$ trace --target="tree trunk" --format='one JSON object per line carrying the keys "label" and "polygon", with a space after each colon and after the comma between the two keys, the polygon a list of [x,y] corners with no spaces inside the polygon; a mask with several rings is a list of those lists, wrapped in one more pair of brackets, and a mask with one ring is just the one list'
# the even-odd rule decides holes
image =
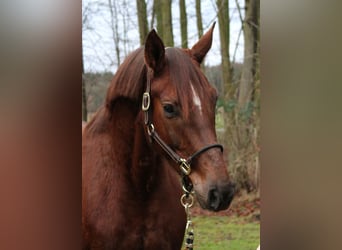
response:
{"label": "tree trunk", "polygon": [[113,40],[116,53],[117,61],[117,65],[119,65],[121,64],[120,59],[120,53],[119,42],[120,42],[118,30],[118,24],[117,15],[118,17],[117,10],[116,1],[114,0],[112,4],[112,0],[108,0],[108,5],[110,13],[111,23],[111,25]]}
{"label": "tree trunk", "polygon": [[[238,191],[246,183],[246,166],[243,161],[243,155],[239,147],[239,121],[237,118],[234,107],[236,102],[235,93],[236,88],[232,83],[232,71],[230,62],[229,43],[230,34],[229,11],[229,0],[217,0],[216,2],[218,10],[219,29],[221,48],[221,60],[224,101],[224,110],[223,114],[224,126],[224,139],[223,143],[229,148],[229,153],[228,158],[230,163],[229,166],[229,170],[232,174],[232,176],[237,185]],[[243,185],[239,184],[243,182]]]}
{"label": "tree trunk", "polygon": [[236,177],[238,180],[238,186],[245,188],[249,191],[254,188],[259,189],[259,176],[260,172],[259,165],[258,140],[259,128],[259,116],[254,114],[258,111],[255,105],[257,100],[254,98],[260,98],[255,96],[255,92],[257,88],[256,84],[257,60],[259,32],[259,0],[245,0],[245,16],[243,24],[244,38],[244,61],[239,88],[239,92],[237,106],[235,111],[237,122],[237,147],[241,155],[242,162],[240,167],[236,173]]}
{"label": "tree trunk", "polygon": [[159,36],[163,39],[164,39],[164,35],[163,18],[163,13],[162,8],[163,10],[163,3],[162,5],[163,0],[154,0],[154,9],[156,14],[157,22],[157,31]]}
{"label": "tree trunk", "polygon": [[230,63],[229,46],[230,28],[229,27],[229,9],[228,0],[217,0],[218,16],[219,25],[219,29],[221,48],[221,61],[223,81],[224,96],[226,100],[232,100],[234,95],[234,90],[232,86],[231,67]]}
{"label": "tree trunk", "polygon": [[150,25],[150,29],[151,31],[154,27],[154,25],[156,10],[156,0],[154,0],[153,3],[151,17]]}
{"label": "tree trunk", "polygon": [[216,1],[218,12],[219,30],[221,50],[221,63],[222,77],[223,87],[222,85],[225,110],[223,114],[225,130],[225,144],[231,146],[228,139],[232,136],[228,134],[231,132],[231,126],[234,119],[234,114],[229,106],[234,99],[234,90],[232,84],[231,70],[229,50],[229,39],[230,35],[229,32],[230,28],[229,19],[229,9],[228,0],[218,0]]}
{"label": "tree trunk", "polygon": [[181,47],[184,48],[188,48],[188,39],[187,22],[187,18],[186,9],[185,0],[179,0],[180,17],[181,35]]}
{"label": "tree trunk", "polygon": [[[200,39],[203,35],[203,26],[202,21],[201,6],[201,2],[200,0],[196,0],[195,4],[196,12],[197,25],[198,35],[198,39]],[[201,68],[204,73],[206,71],[205,66],[204,58],[204,60],[202,61]]]}
{"label": "tree trunk", "polygon": [[255,55],[254,60],[255,58],[255,74],[254,78],[255,82],[255,90],[253,93],[253,98],[255,102],[260,103],[260,85],[259,87],[260,79],[260,0],[256,0],[255,13],[255,19],[256,23],[255,27],[253,24],[253,35],[255,38],[254,42],[255,50]]}
{"label": "tree trunk", "polygon": [[198,35],[198,39],[200,39],[203,35],[203,26],[202,22],[201,7],[201,2],[200,0],[196,0],[196,11],[197,25]]}
{"label": "tree trunk", "polygon": [[127,2],[128,1],[124,0],[122,2],[123,12],[121,13],[124,13],[122,18],[123,34],[123,42],[124,52],[124,56],[125,58],[128,54],[128,35],[127,37],[128,31],[128,27],[127,23],[131,21],[127,18],[129,17],[128,10]]}
{"label": "tree trunk", "polygon": [[139,28],[140,40],[140,44],[143,45],[147,36],[148,32],[148,26],[146,8],[146,4],[145,0],[138,0],[136,1],[137,7],[138,20]]}
{"label": "tree trunk", "polygon": [[173,35],[172,24],[172,20],[171,5],[172,1],[170,0],[162,0],[162,8],[163,30],[163,41],[165,46],[173,47],[174,46]]}
{"label": "tree trunk", "polygon": [[162,39],[163,41],[165,46],[173,47],[174,45],[173,37],[172,24],[172,18],[171,7],[172,1],[170,0],[154,0],[154,10],[156,14],[157,20],[157,28],[158,34]]}
{"label": "tree trunk", "polygon": [[258,42],[258,8],[259,2],[256,0],[246,0],[245,3],[246,7],[244,25],[243,23],[244,37],[244,61],[241,78],[239,89],[238,106],[239,110],[245,110],[252,99],[252,94],[254,90],[254,78],[256,71],[256,57]]}

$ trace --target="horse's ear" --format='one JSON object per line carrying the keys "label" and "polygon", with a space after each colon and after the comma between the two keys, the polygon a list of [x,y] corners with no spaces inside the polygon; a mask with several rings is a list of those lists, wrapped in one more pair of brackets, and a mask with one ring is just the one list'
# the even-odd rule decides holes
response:
{"label": "horse's ear", "polygon": [[212,43],[212,36],[213,32],[216,22],[214,22],[212,26],[200,39],[190,50],[192,55],[197,62],[201,64],[204,58],[211,47]]}
{"label": "horse's ear", "polygon": [[146,39],[145,48],[145,53],[144,58],[145,56],[145,62],[148,67],[152,69],[154,73],[157,73],[161,71],[165,64],[165,50],[163,42],[154,29],[148,34],[148,35]]}

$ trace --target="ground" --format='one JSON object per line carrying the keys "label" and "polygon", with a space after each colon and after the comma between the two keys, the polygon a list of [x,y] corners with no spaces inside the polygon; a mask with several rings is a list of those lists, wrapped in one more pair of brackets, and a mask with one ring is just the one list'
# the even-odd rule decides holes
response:
{"label": "ground", "polygon": [[204,210],[197,205],[194,206],[191,210],[193,220],[195,236],[194,245],[194,249],[199,250],[247,250],[256,250],[260,242],[260,199],[254,194],[239,193],[234,199],[229,209],[215,213]]}

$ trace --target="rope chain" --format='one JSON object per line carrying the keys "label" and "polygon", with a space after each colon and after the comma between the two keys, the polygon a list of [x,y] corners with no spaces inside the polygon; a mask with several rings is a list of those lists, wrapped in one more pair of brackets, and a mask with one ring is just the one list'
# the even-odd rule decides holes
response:
{"label": "rope chain", "polygon": [[193,206],[194,200],[192,192],[190,192],[186,189],[184,185],[183,184],[183,189],[184,193],[181,198],[181,203],[183,206],[184,207],[187,219],[187,221],[185,231],[185,242],[184,240],[185,248],[187,250],[193,250],[194,235],[193,224],[191,219],[191,215],[190,208]]}

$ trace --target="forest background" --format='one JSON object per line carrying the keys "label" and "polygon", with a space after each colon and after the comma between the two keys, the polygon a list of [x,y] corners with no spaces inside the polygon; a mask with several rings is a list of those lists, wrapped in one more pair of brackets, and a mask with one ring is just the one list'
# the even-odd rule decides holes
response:
{"label": "forest background", "polygon": [[260,0],[210,0],[206,1],[194,0],[139,0],[135,1],[121,0],[84,0],[82,6],[82,119],[87,122],[103,102],[106,90],[118,66],[130,52],[143,45],[149,30],[155,28],[164,42],[164,46],[190,48],[216,20],[217,24],[214,32],[213,45],[207,56],[202,68],[210,83],[216,87],[220,94],[216,109],[216,127],[219,141],[223,144],[227,150],[228,169],[240,192],[252,193],[254,197],[259,197],[260,191],[260,85]]}

